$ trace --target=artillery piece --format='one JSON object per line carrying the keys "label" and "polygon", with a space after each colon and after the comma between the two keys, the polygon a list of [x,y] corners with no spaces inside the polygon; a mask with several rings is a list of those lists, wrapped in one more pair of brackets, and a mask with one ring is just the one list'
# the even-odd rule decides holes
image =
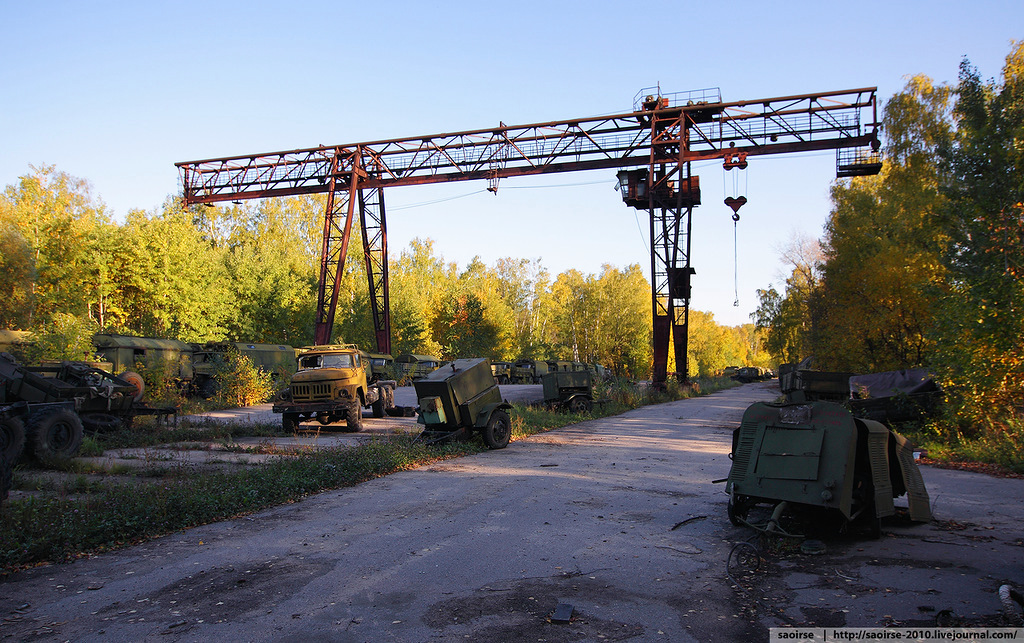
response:
{"label": "artillery piece", "polygon": [[77,362],[68,362],[38,367],[21,366],[7,353],[0,353],[0,445],[8,462],[12,464],[20,457],[26,442],[36,457],[42,461],[72,457],[81,445],[84,429],[99,431],[130,425],[136,415],[175,416],[175,408],[149,408],[136,403],[137,389],[135,385],[108,372]]}

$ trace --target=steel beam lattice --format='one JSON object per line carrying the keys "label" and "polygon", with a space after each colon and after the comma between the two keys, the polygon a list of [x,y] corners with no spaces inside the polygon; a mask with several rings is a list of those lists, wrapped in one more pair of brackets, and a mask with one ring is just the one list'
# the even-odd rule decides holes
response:
{"label": "steel beam lattice", "polygon": [[[692,161],[819,150],[857,148],[854,160],[870,157],[878,146],[875,87],[727,103],[715,92],[647,95],[633,111],[612,115],[392,139],[178,163],[185,205],[319,193],[327,193],[316,326],[316,341],[329,341],[355,206],[358,202],[378,350],[389,346],[386,230],[383,191],[386,187],[485,179],[494,191],[501,178],[596,169],[647,168],[652,237],[652,304],[655,310],[655,334],[658,338],[659,315],[671,319],[678,355],[681,342],[685,370],[685,327],[689,301],[675,285],[676,278],[689,280],[689,216],[696,187],[688,169]],[[863,173],[857,166],[836,166],[847,175]]]}

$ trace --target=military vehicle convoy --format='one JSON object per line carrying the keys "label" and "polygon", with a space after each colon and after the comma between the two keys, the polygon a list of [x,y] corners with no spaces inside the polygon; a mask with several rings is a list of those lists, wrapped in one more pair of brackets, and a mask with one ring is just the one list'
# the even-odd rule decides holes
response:
{"label": "military vehicle convoy", "polygon": [[286,432],[294,432],[303,420],[315,419],[324,426],[344,420],[348,431],[357,433],[362,427],[362,408],[371,408],[375,418],[382,418],[394,405],[394,391],[397,384],[394,380],[372,379],[370,362],[359,348],[352,344],[314,346],[304,350],[298,358],[298,369],[292,377],[289,386],[276,397],[272,408],[273,412],[282,414],[282,429]]}

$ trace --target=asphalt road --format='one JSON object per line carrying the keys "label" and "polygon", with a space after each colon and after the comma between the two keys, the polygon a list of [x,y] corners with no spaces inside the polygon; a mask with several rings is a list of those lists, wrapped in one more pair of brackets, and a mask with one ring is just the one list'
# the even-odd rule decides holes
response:
{"label": "asphalt road", "polygon": [[[993,618],[999,608],[995,593],[1001,583],[1024,581],[1020,519],[1024,480],[995,479],[979,474],[923,468],[937,521],[926,525],[886,524],[881,540],[835,539],[822,556],[806,556],[792,550],[764,551],[765,563],[756,571],[735,567],[736,587],[725,571],[731,548],[752,535],[726,520],[723,487],[710,481],[728,475],[730,435],[749,403],[777,396],[773,383],[761,383],[571,426],[515,442],[506,449],[423,467],[246,517],[176,533],[139,546],[66,565],[33,569],[0,580],[0,637],[14,640],[141,641],[273,640],[278,641],[767,641],[767,627],[784,624],[829,626],[930,624],[942,609],[970,624]],[[572,622],[556,623],[550,618],[559,604],[572,605]]]}

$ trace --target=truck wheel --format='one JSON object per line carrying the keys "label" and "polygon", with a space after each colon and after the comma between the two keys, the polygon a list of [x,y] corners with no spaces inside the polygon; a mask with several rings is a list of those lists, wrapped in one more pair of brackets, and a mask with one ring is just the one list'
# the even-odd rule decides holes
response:
{"label": "truck wheel", "polygon": [[590,399],[583,397],[576,397],[571,400],[569,404],[569,410],[574,413],[581,414],[590,412],[592,408],[592,404]]}
{"label": "truck wheel", "polygon": [[372,413],[374,418],[381,418],[385,417],[385,400],[383,399],[387,394],[382,392],[381,397],[376,401],[372,403]]}
{"label": "truck wheel", "polygon": [[349,408],[346,417],[346,432],[359,432],[362,427],[362,409],[357,399]]}
{"label": "truck wheel", "polygon": [[292,413],[284,413],[282,416],[282,429],[284,433],[293,433],[298,430],[301,418],[300,414]]}
{"label": "truck wheel", "polygon": [[62,409],[43,413],[31,417],[29,435],[35,457],[42,462],[67,459],[73,456],[80,448],[83,437],[83,428],[79,417],[72,411]]}
{"label": "truck wheel", "polygon": [[511,435],[511,423],[508,415],[503,409],[495,409],[492,413],[482,433],[483,440],[486,446],[491,449],[498,449],[505,448],[509,443]]}
{"label": "truck wheel", "polygon": [[6,462],[12,467],[20,457],[23,451],[25,443],[25,431],[24,426],[20,419],[13,417],[8,417],[0,420],[0,458]]}

